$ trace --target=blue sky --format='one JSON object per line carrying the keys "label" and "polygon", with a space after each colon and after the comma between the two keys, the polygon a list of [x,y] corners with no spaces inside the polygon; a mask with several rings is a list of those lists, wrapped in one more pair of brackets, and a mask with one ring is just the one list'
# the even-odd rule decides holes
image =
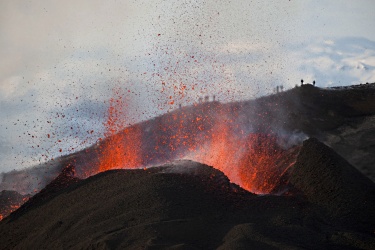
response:
{"label": "blue sky", "polygon": [[[284,89],[293,88],[303,77],[308,81],[316,79],[318,86],[323,87],[351,84],[375,80],[375,35],[373,31],[375,2],[371,0],[343,1],[282,0],[268,1],[179,1],[175,0],[139,1],[32,1],[10,0],[0,2],[0,129],[0,171],[23,168],[84,147],[94,142],[102,135],[106,109],[114,88],[121,87],[128,95],[126,123],[129,124],[155,116],[182,105],[189,105],[206,95],[216,95],[220,101],[242,100],[272,93],[275,85],[283,85]],[[182,95],[176,92],[174,86],[188,86]],[[167,105],[170,95],[175,101],[175,106]],[[162,81],[166,84],[166,90],[162,91]]]}

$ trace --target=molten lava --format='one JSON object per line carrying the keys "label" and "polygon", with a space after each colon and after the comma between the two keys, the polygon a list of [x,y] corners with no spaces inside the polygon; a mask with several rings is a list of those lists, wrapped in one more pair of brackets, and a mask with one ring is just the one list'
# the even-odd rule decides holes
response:
{"label": "molten lava", "polygon": [[284,149],[279,145],[277,136],[271,134],[244,132],[238,123],[236,110],[228,110],[227,105],[216,102],[207,103],[183,110],[176,110],[144,125],[137,124],[124,129],[126,117],[126,104],[122,96],[110,100],[108,120],[105,124],[107,138],[100,143],[100,162],[98,172],[121,168],[137,168],[142,166],[159,164],[182,158],[193,160],[212,166],[220,170],[233,182],[254,193],[270,193],[280,181],[281,177],[293,164],[296,157],[296,149]]}
{"label": "molten lava", "polygon": [[283,149],[279,144],[277,136],[272,134],[252,133],[243,136],[243,131],[239,132],[235,121],[228,118],[228,114],[221,113],[221,119],[215,119],[215,126],[208,130],[208,134],[205,141],[202,145],[195,145],[195,153],[186,155],[185,158],[191,159],[214,167],[223,172],[231,181],[236,183],[245,189],[253,193],[264,194],[270,193],[279,183],[284,173],[294,164],[298,151],[298,147],[294,147],[290,149]]}
{"label": "molten lava", "polygon": [[[278,137],[272,133],[254,133],[246,126],[240,122],[236,110],[227,105],[216,102],[208,102],[198,105],[176,110],[164,115],[145,122],[129,126],[127,101],[121,90],[115,90],[115,97],[109,101],[108,118],[104,124],[105,128],[104,138],[94,149],[94,154],[88,153],[90,157],[97,156],[97,160],[93,160],[81,178],[112,169],[129,169],[160,164],[182,158],[197,161],[211,166],[223,172],[230,180],[248,191],[259,194],[266,194],[275,192],[275,187],[282,188],[280,184],[285,173],[295,162],[298,151],[298,146],[287,149],[282,147]],[[6,200],[9,205],[3,206],[4,210],[0,211],[0,220],[19,207],[25,200],[10,203]]]}
{"label": "molten lava", "polygon": [[104,134],[106,138],[100,145],[100,155],[99,172],[100,172],[112,169],[125,168],[135,168],[141,166],[141,156],[140,152],[141,148],[140,141],[141,132],[139,127],[126,127],[126,111],[127,106],[121,89],[119,89],[114,92],[117,97],[110,100],[110,105],[108,111],[108,119],[104,125],[106,130]]}
{"label": "molten lava", "polygon": [[[185,157],[214,167],[221,171],[233,182],[239,183],[237,163],[240,155],[241,155],[243,150],[241,147],[243,139],[238,137],[234,134],[232,130],[231,121],[226,119],[219,119],[221,120],[215,119],[214,124],[215,124],[211,129],[207,130],[205,138],[199,146],[195,148],[194,153]],[[223,118],[226,116],[221,116]]]}
{"label": "molten lava", "polygon": [[250,190],[255,193],[259,193],[266,194],[271,192],[279,182],[284,173],[294,164],[298,152],[298,148],[291,148],[290,150],[286,150],[279,146],[276,136],[264,134],[250,134],[247,139],[245,146],[246,151],[239,161],[238,166],[241,186],[245,189]]}

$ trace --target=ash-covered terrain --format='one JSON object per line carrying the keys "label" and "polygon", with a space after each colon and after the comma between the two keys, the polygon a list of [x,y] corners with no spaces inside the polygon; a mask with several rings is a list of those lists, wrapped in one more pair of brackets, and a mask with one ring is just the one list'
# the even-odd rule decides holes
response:
{"label": "ash-covered terrain", "polygon": [[[84,150],[29,169],[1,174],[0,190],[10,197],[9,191],[13,190],[14,204],[20,205],[32,194],[37,193],[18,209],[0,222],[0,240],[2,249],[17,248],[50,248],[65,249],[69,248],[112,249],[134,248],[159,249],[246,249],[250,248],[263,249],[322,249],[374,249],[375,210],[374,164],[375,146],[375,83],[341,88],[321,89],[308,84],[288,91],[250,101],[223,104],[216,101],[209,101],[178,109],[162,116],[132,126]],[[130,170],[109,170],[127,167]],[[8,209],[4,217],[15,209]]]}

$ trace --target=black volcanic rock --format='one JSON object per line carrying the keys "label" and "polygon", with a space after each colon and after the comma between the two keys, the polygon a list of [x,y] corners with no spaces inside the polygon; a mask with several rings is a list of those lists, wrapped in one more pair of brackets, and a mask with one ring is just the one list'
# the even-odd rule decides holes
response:
{"label": "black volcanic rock", "polygon": [[330,148],[314,138],[310,138],[304,142],[293,169],[290,174],[289,180],[292,185],[303,192],[311,203],[317,204],[327,210],[328,214],[333,217],[335,221],[342,221],[343,225],[353,228],[356,227],[373,231],[375,224],[375,184]]}
{"label": "black volcanic rock", "polygon": [[375,245],[372,234],[354,227],[342,227],[329,218],[331,214],[317,204],[310,202],[302,196],[258,196],[250,193],[231,183],[223,173],[206,165],[184,160],[170,163],[162,166],[145,169],[123,170],[111,170],[68,185],[48,185],[42,193],[54,195],[44,199],[38,198],[41,202],[30,202],[28,206],[24,206],[22,213],[14,213],[0,222],[0,249],[179,249],[303,249],[373,249]]}

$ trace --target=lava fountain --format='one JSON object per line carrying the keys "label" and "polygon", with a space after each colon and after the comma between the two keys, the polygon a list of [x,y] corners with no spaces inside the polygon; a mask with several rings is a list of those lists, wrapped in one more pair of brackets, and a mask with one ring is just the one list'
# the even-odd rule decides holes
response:
{"label": "lava fountain", "polygon": [[[294,163],[299,150],[298,146],[287,148],[280,142],[282,138],[272,131],[254,131],[241,121],[241,112],[240,107],[215,101],[202,103],[180,108],[150,120],[129,126],[129,100],[122,89],[115,89],[112,97],[109,101],[106,120],[103,124],[105,131],[103,135],[105,139],[100,139],[98,143],[82,152],[78,152],[67,157],[65,162],[76,166],[78,178],[85,178],[98,173],[113,169],[126,169],[143,168],[162,164],[179,159],[188,159],[209,165],[221,171],[228,177],[230,181],[253,193],[262,194],[275,193],[275,189],[282,181],[283,176]],[[20,197],[16,203],[9,203],[0,213],[0,219],[18,208],[28,197]],[[8,200],[2,203],[8,204]]]}
{"label": "lava fountain", "polygon": [[104,123],[105,131],[104,136],[107,138],[100,143],[99,166],[98,172],[102,172],[107,170],[119,168],[134,168],[139,167],[141,163],[140,146],[140,139],[141,132],[138,127],[126,127],[124,130],[127,118],[127,106],[125,96],[121,89],[117,89],[113,91],[115,97],[111,98],[109,102],[108,115],[107,121]]}
{"label": "lava fountain", "polygon": [[111,98],[108,113],[108,118],[105,124],[107,138],[100,143],[98,155],[99,161],[98,172],[114,169],[129,169],[155,165],[182,158],[197,161],[214,167],[223,172],[231,181],[252,192],[261,194],[270,193],[279,182],[284,173],[292,166],[296,157],[298,148],[285,149],[279,145],[277,135],[270,133],[258,133],[246,132],[238,121],[238,112],[228,105],[217,102],[208,102],[176,110],[147,122],[126,127],[126,100],[119,89],[115,98]]}

